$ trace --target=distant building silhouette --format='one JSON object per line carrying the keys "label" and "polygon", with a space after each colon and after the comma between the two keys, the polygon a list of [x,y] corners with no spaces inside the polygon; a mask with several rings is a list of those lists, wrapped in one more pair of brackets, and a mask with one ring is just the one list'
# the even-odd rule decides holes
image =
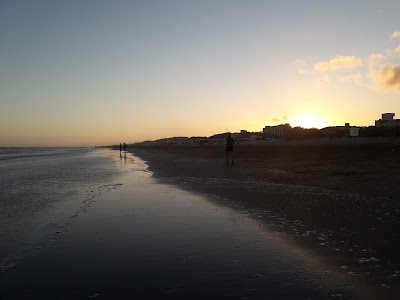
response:
{"label": "distant building silhouette", "polygon": [[395,113],[384,113],[383,115],[382,113],[382,118],[378,120],[375,121],[375,126],[378,127],[395,127],[400,126],[400,119],[394,119]]}
{"label": "distant building silhouette", "polygon": [[[319,131],[325,135],[327,137],[333,138],[334,137],[342,137],[353,136],[357,136],[356,134],[357,130],[354,129],[359,127],[351,126],[350,127],[350,123],[345,123],[345,125],[343,126],[331,126],[320,129]],[[353,135],[350,135],[350,131],[354,132],[353,133]]]}
{"label": "distant building silhouette", "polygon": [[263,134],[274,137],[283,137],[291,128],[290,124],[286,123],[287,124],[282,124],[274,126],[265,126],[263,129]]}

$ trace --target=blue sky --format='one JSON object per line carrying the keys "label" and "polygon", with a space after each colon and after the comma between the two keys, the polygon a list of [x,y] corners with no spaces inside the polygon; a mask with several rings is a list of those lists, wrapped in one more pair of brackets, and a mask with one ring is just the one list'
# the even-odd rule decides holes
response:
{"label": "blue sky", "polygon": [[315,126],[339,125],[345,122],[362,126],[371,125],[384,112],[400,113],[399,83],[396,76],[400,60],[400,40],[399,1],[237,1],[0,1],[0,105],[0,146],[43,145],[94,145],[145,140],[171,136],[211,135],[226,130],[237,131],[241,129],[260,131],[265,126],[288,120],[294,125],[306,126],[315,122]]}

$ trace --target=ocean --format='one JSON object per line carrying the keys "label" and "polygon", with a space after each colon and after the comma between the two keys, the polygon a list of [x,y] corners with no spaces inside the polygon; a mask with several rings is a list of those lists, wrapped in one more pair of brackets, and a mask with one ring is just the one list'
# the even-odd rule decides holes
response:
{"label": "ocean", "polygon": [[[48,228],[52,220],[64,214],[64,224],[68,218],[67,213],[74,215],[81,207],[82,202],[100,191],[102,186],[109,184],[119,173],[117,169],[112,167],[112,160],[108,157],[95,154],[96,150],[86,148],[0,148],[0,271],[15,265],[16,261],[22,259],[29,250],[47,234],[53,231]],[[68,209],[60,207],[60,203],[68,203]]]}

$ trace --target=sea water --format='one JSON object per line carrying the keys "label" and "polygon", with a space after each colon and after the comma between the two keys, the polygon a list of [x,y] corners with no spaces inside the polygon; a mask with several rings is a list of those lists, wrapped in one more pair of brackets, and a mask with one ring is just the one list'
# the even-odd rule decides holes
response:
{"label": "sea water", "polygon": [[[48,225],[54,216],[54,205],[67,201],[75,205],[70,205],[71,213],[80,208],[82,201],[87,198],[88,194],[94,194],[99,192],[102,186],[111,181],[118,174],[118,170],[112,167],[112,161],[108,158],[96,155],[94,149],[74,148],[0,148],[0,270],[5,269],[13,265],[10,261],[23,256],[23,248],[27,249],[35,239],[40,238],[44,231],[43,226]],[[57,213],[68,213],[65,211]]]}
{"label": "sea water", "polygon": [[[0,283],[3,299],[167,299],[327,299],[334,298],[359,299],[358,292],[346,278],[331,273],[311,257],[301,253],[287,241],[282,239],[260,223],[239,211],[224,206],[203,195],[196,195],[173,186],[155,181],[144,162],[130,154],[109,150],[75,149],[36,149],[5,154],[10,158],[0,161],[1,179],[1,204],[8,212],[1,210],[1,217],[2,250],[6,255],[0,274]],[[18,232],[18,237],[14,238],[14,232]]]}

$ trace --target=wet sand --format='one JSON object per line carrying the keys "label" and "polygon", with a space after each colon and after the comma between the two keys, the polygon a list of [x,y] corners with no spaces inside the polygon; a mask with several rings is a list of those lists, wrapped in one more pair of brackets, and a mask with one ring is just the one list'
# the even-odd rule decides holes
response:
{"label": "wet sand", "polygon": [[[119,156],[119,151],[99,150],[96,154],[111,160],[102,167],[116,169],[118,176],[109,177],[109,182],[91,191],[79,201],[68,201],[55,204],[47,218],[43,218],[43,227],[51,230],[39,238],[27,241],[31,250],[21,252],[22,256],[16,264],[0,272],[0,299],[219,299],[376,299],[375,295],[365,291],[358,283],[358,277],[332,270],[327,264],[299,248],[286,237],[281,235],[262,222],[265,210],[245,210],[211,194],[199,195],[171,185],[175,180],[159,183],[140,159],[129,154]],[[209,184],[204,177],[199,179],[196,185],[223,183],[229,179],[211,179]],[[178,174],[180,183],[192,181],[189,177]],[[389,299],[386,294],[381,299]]]}
{"label": "wet sand", "polygon": [[225,155],[223,146],[176,146],[129,149],[136,155],[145,160],[156,178],[162,182],[172,184],[191,191],[216,197],[217,201],[246,212],[256,219],[286,236],[305,251],[325,262],[344,276],[350,275],[365,283],[370,292],[378,291],[380,298],[397,299],[400,295],[400,260],[398,255],[400,248],[400,151],[399,142],[376,143],[321,144],[275,143],[259,145],[237,145],[235,149],[235,166],[225,165]]}

